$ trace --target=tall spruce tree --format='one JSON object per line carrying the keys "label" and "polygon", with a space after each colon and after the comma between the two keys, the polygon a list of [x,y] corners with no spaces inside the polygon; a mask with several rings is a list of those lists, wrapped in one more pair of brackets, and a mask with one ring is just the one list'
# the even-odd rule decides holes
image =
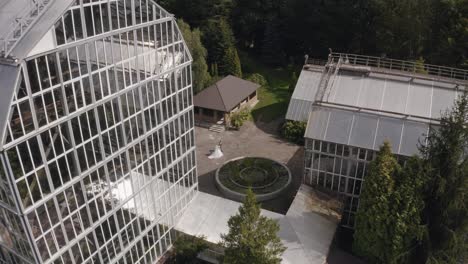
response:
{"label": "tall spruce tree", "polygon": [[370,163],[369,170],[364,183],[362,192],[360,196],[360,202],[356,218],[356,222],[353,247],[353,250],[356,254],[365,258],[372,263],[385,263],[388,259],[388,247],[390,243],[389,239],[388,226],[393,224],[392,219],[391,205],[393,192],[395,183],[393,175],[401,169],[396,159],[392,153],[390,143],[386,141],[379,151],[375,160]]}
{"label": "tall spruce tree", "polygon": [[423,162],[419,157],[415,156],[407,160],[401,172],[395,175],[395,185],[390,202],[391,218],[391,225],[388,226],[389,242],[387,263],[415,263],[413,258],[424,233],[424,227],[421,222],[421,218],[424,207],[424,187],[427,181],[424,172],[426,171]]}
{"label": "tall spruce tree", "polygon": [[193,77],[193,82],[194,92],[197,93],[208,86],[209,82],[210,84],[211,77],[208,71],[207,56],[207,51],[203,45],[201,41],[201,33],[199,29],[191,30],[190,26],[181,19],[180,18],[177,22],[180,29],[187,45],[192,55],[193,61],[192,65]]}
{"label": "tall spruce tree", "polygon": [[232,46],[234,47],[229,47],[225,52],[220,64],[219,71],[222,76],[229,75],[233,75],[242,78],[242,73],[241,64],[237,51],[236,47]]}
{"label": "tall spruce tree", "polygon": [[223,77],[230,74],[235,76],[242,77],[241,65],[235,44],[235,40],[230,26],[226,19],[222,18],[210,20],[203,28],[203,40],[208,50],[208,60],[210,64],[216,64],[218,67],[218,74]]}
{"label": "tall spruce tree", "polygon": [[226,248],[225,251],[224,263],[229,264],[248,264],[252,263],[259,264],[279,264],[281,261],[281,255],[285,250],[285,248],[277,235],[280,227],[276,221],[260,215],[260,207],[256,200],[254,193],[249,189],[245,200],[243,204],[239,209],[239,213],[230,218],[228,222],[229,229],[229,233],[221,236],[223,240],[222,245]]}
{"label": "tall spruce tree", "polygon": [[230,26],[227,20],[223,18],[217,19],[210,19],[202,28],[203,35],[202,40],[204,44],[208,51],[208,60],[209,64],[217,63],[219,68],[221,68],[219,63],[220,63],[227,49],[231,47],[235,46],[235,40]]}
{"label": "tall spruce tree", "polygon": [[467,255],[468,247],[468,203],[466,198],[468,190],[468,95],[466,91],[457,101],[453,109],[442,116],[440,128],[430,130],[427,145],[421,149],[430,169],[427,174],[429,180],[425,214],[425,218],[428,228],[428,263],[458,263]]}

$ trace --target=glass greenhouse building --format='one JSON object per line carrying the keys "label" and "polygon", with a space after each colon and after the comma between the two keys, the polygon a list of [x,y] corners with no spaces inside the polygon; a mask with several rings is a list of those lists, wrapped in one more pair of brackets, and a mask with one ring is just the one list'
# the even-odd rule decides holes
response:
{"label": "glass greenhouse building", "polygon": [[345,204],[342,225],[352,228],[359,203],[359,197],[367,171],[368,163],[374,159],[376,152],[385,140],[390,141],[394,153],[402,163],[408,157],[419,153],[418,146],[424,143],[429,130],[440,123],[441,114],[452,107],[458,95],[468,88],[468,71],[432,65],[423,65],[412,62],[348,54],[331,53],[325,66],[316,65],[315,61],[308,61],[304,67],[291,100],[286,119],[307,122],[303,183],[319,188],[342,194],[345,198]]}
{"label": "glass greenhouse building", "polygon": [[2,2],[0,13],[0,164],[0,263],[64,263],[69,264],[92,263],[156,263],[171,246],[174,235],[173,226],[197,191],[191,71],[191,57],[173,16],[151,0],[7,0]]}

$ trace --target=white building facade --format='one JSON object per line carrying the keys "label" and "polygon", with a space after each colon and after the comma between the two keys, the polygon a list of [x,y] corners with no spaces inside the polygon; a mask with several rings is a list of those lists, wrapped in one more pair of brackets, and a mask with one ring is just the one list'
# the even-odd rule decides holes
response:
{"label": "white building facade", "polygon": [[171,246],[174,238],[174,225],[198,190],[195,153],[191,65],[192,59],[173,16],[151,0],[6,0],[0,12],[0,22],[4,25],[0,31],[0,162],[0,263],[127,263],[156,263]]}

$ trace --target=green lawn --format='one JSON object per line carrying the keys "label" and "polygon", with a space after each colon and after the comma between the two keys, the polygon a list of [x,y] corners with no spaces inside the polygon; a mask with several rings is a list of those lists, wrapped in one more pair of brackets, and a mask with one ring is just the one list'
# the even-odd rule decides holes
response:
{"label": "green lawn", "polygon": [[254,56],[240,50],[239,54],[242,64],[244,78],[253,73],[258,73],[264,76],[268,82],[268,87],[262,87],[259,91],[259,99],[260,101],[252,111],[252,114],[255,120],[260,120],[264,122],[268,122],[285,115],[287,110],[291,94],[288,89],[292,78],[293,67],[290,66],[274,68],[262,63]]}

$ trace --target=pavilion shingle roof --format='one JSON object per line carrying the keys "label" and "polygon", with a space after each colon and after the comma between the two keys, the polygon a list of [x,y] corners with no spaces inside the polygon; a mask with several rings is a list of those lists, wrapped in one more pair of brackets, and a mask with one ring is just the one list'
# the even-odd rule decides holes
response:
{"label": "pavilion shingle roof", "polygon": [[226,112],[228,112],[235,108],[236,106],[254,92],[261,86],[257,84],[234,76],[229,75],[215,84],[203,90],[194,97],[194,105],[198,107],[215,110]]}

